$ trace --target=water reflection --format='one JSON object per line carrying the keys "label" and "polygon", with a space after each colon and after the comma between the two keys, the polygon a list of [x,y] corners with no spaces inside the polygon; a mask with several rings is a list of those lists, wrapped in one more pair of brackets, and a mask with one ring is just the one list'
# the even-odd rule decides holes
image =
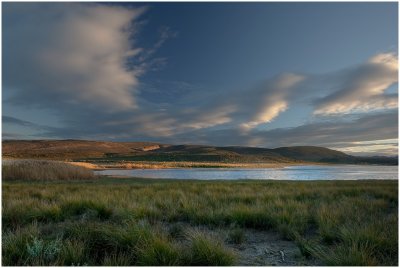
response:
{"label": "water reflection", "polygon": [[185,179],[216,180],[258,179],[283,180],[339,180],[382,179],[398,179],[398,166],[392,166],[341,165],[340,165],[333,166],[294,166],[282,168],[254,169],[232,168],[183,169],[147,169],[141,170],[137,169],[123,170],[105,170],[96,172],[102,175],[127,176],[145,178]]}

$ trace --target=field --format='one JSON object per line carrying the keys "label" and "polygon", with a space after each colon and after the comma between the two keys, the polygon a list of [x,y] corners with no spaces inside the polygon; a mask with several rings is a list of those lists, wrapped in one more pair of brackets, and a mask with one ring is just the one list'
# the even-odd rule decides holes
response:
{"label": "field", "polygon": [[97,178],[99,179],[70,181],[60,180],[48,181],[14,180],[3,181],[3,205],[2,212],[3,222],[2,265],[212,265],[398,265],[398,181],[325,181],[303,182],[269,181],[190,181]]}

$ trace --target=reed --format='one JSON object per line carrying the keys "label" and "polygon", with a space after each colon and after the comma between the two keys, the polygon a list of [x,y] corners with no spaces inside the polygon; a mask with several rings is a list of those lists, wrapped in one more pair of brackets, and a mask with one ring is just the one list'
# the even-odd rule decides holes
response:
{"label": "reed", "polygon": [[96,177],[93,172],[93,171],[87,168],[66,163],[62,162],[55,161],[35,160],[10,160],[3,162],[2,169],[2,178],[6,180],[84,180],[93,179]]}

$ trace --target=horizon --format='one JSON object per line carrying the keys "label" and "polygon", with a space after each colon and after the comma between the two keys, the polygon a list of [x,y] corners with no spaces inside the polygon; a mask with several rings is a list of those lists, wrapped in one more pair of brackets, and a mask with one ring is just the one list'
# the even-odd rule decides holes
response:
{"label": "horizon", "polygon": [[6,3],[2,4],[3,28],[3,81],[2,140],[80,140],[126,142],[155,142],[165,144],[183,144],[225,147],[230,146],[269,148],[300,146],[324,147],[357,156],[398,156],[398,3],[298,3],[128,3]]}

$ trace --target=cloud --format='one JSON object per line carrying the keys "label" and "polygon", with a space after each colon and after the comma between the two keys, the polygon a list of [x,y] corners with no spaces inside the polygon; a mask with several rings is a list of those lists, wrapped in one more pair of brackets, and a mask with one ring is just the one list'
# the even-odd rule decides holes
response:
{"label": "cloud", "polygon": [[226,120],[215,121],[217,124],[196,124],[197,117],[190,118],[195,122],[191,125],[197,125],[198,129],[211,127],[217,125],[225,125],[225,127],[237,128],[244,134],[261,125],[269,123],[275,119],[283,112],[289,109],[291,105],[310,104],[315,109],[314,114],[321,115],[364,112],[393,109],[397,107],[397,94],[384,94],[387,88],[397,82],[397,56],[391,53],[377,54],[361,65],[325,74],[307,74],[285,73],[269,79],[257,87],[251,89],[234,91],[228,95],[224,92],[217,92],[208,96],[211,101],[205,107],[200,105],[192,109],[198,113],[210,114],[210,110],[222,112],[224,107],[236,107],[231,110],[227,110],[224,117]]}
{"label": "cloud", "polygon": [[370,114],[351,120],[344,121],[340,119],[336,121],[327,121],[311,123],[292,128],[276,129],[264,132],[257,133],[256,136],[265,136],[267,143],[271,145],[275,144],[275,146],[298,145],[317,144],[321,146],[332,146],[339,142],[345,142],[350,143],[364,141],[369,141],[385,139],[395,139],[398,135],[398,126],[397,111],[392,111],[392,112],[376,114]]}
{"label": "cloud", "polygon": [[374,152],[379,152],[380,155],[397,155],[398,149],[398,139],[387,139],[385,140],[363,141],[359,142],[343,143],[339,143],[331,148],[338,150],[351,154],[356,155],[370,155]]}
{"label": "cloud", "polygon": [[[264,86],[257,92],[252,92],[250,100],[247,100],[247,107],[242,105],[242,109],[250,109],[249,117],[246,122],[242,123],[239,127],[243,130],[249,130],[261,124],[270,122],[288,108],[288,97],[291,93],[290,91],[302,81],[306,78],[300,75],[288,73],[279,76],[266,82]],[[243,96],[236,101],[240,102]]]}
{"label": "cloud", "polygon": [[2,122],[3,124],[14,125],[24,127],[41,131],[52,131],[56,129],[56,128],[51,127],[38,124],[34,123],[24,120],[19,119],[14,117],[2,115]]}
{"label": "cloud", "polygon": [[15,95],[9,101],[16,103],[45,107],[84,105],[88,108],[106,111],[111,111],[132,109],[136,107],[135,96],[138,84],[138,75],[133,71],[129,71],[126,65],[127,58],[136,56],[141,51],[134,48],[130,39],[135,30],[134,25],[130,24],[144,11],[140,9],[131,9],[93,4],[59,3],[5,3],[3,7],[3,62],[4,70],[3,79],[4,87],[12,89]]}
{"label": "cloud", "polygon": [[149,58],[160,49],[167,40],[177,37],[178,33],[174,31],[172,31],[170,27],[164,26],[160,28],[159,33],[159,38],[157,42],[153,45],[153,47],[145,51],[143,51],[138,59],[138,61],[143,62]]}
{"label": "cloud", "polygon": [[18,133],[2,132],[2,138],[3,140],[12,139],[22,139],[26,138],[25,136]]}
{"label": "cloud", "polygon": [[[397,111],[375,114],[368,114],[352,120],[343,121],[339,120],[308,123],[297,127],[285,128],[280,128],[269,130],[260,130],[254,129],[244,134],[240,130],[233,128],[228,128],[209,131],[204,130],[188,132],[183,135],[176,135],[170,138],[167,142],[174,143],[182,143],[182,141],[189,143],[194,143],[211,144],[219,146],[241,145],[274,148],[284,146],[291,146],[312,145],[344,149],[342,148],[353,147],[358,143],[362,143],[365,148],[369,148],[372,153],[375,146],[377,155],[385,151],[387,146],[382,150],[378,145],[388,143],[381,140],[397,140],[398,134],[398,116]],[[392,154],[396,153],[392,150]]]}
{"label": "cloud", "polygon": [[151,104],[142,105],[143,109],[141,114],[137,114],[131,122],[142,127],[137,131],[150,130],[148,135],[153,136],[158,135],[166,137],[196,130],[227,126],[237,128],[244,132],[246,132],[262,124],[270,122],[278,116],[281,112],[285,111],[289,104],[289,99],[292,94],[292,90],[303,81],[304,77],[296,74],[287,73],[269,79],[260,85],[250,90],[245,91],[241,90],[228,94],[224,91],[207,92],[197,91],[184,97],[184,102],[177,101],[173,105],[165,107],[162,113],[155,112],[150,109]]}
{"label": "cloud", "polygon": [[398,82],[398,60],[397,56],[391,53],[378,54],[369,59],[366,63],[346,71],[338,81],[340,85],[338,90],[322,98],[315,101],[316,108],[314,113],[319,115],[342,114],[356,112],[365,112],[373,110],[396,108],[398,104],[397,94],[385,94],[385,90],[394,84]]}
{"label": "cloud", "polygon": [[38,125],[28,121],[18,119],[18,118],[13,117],[9,116],[4,116],[3,114],[2,119],[2,123],[8,124],[12,124],[21,126],[30,127],[37,127]]}

